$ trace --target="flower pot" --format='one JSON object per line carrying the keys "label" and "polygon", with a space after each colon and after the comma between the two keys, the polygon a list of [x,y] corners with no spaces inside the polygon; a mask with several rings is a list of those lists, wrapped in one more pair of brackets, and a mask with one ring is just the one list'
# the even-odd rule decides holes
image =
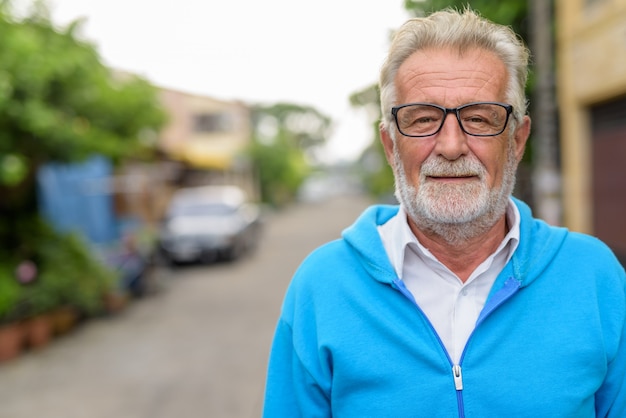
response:
{"label": "flower pot", "polygon": [[110,292],[103,295],[105,313],[110,315],[119,313],[127,307],[128,301],[128,297],[126,294],[113,292]]}
{"label": "flower pot", "polygon": [[0,325],[0,362],[8,361],[16,357],[21,353],[23,346],[23,338],[24,338],[22,325],[16,322]]}
{"label": "flower pot", "polygon": [[73,308],[69,306],[64,306],[56,309],[50,313],[52,324],[52,332],[54,336],[60,336],[68,333],[75,327],[78,320],[78,312]]}
{"label": "flower pot", "polygon": [[53,330],[50,315],[45,314],[41,314],[28,319],[23,322],[24,338],[25,345],[29,348],[34,349],[40,348],[45,346],[51,341]]}

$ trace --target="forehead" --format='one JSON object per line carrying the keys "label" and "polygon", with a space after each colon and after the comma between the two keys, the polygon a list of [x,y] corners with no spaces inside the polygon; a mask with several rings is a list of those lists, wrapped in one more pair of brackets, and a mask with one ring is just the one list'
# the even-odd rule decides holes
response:
{"label": "forehead", "polygon": [[429,49],[417,51],[407,58],[399,68],[395,81],[398,94],[398,103],[419,102],[429,102],[447,106],[456,106],[474,101],[504,101],[507,81],[507,71],[504,64],[495,53],[483,49],[475,48],[460,52],[456,49],[447,49]]}

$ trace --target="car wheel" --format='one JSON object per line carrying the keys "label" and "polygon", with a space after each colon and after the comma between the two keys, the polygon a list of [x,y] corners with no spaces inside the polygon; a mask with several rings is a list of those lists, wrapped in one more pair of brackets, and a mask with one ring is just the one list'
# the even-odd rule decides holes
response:
{"label": "car wheel", "polygon": [[238,241],[233,244],[234,245],[223,252],[222,258],[227,261],[233,261],[241,257],[245,252],[245,245],[240,241]]}

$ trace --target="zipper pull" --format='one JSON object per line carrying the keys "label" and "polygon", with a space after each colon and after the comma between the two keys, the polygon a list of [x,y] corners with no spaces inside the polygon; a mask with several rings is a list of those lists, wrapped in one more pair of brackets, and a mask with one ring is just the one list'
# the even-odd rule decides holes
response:
{"label": "zipper pull", "polygon": [[456,390],[459,391],[463,390],[462,370],[460,365],[454,365],[452,369],[455,386]]}

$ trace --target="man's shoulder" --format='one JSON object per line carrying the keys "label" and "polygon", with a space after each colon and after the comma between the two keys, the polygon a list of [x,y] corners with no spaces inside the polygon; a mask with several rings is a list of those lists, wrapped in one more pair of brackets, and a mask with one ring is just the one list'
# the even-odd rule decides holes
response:
{"label": "man's shoulder", "polygon": [[597,237],[588,234],[572,231],[568,231],[567,238],[564,244],[565,248],[577,255],[584,256],[586,259],[595,260],[597,264],[601,265],[607,263],[619,263],[612,249],[603,241]]}
{"label": "man's shoulder", "polygon": [[317,287],[322,280],[335,280],[340,277],[347,281],[352,279],[361,280],[363,276],[374,275],[378,278],[386,276],[388,271],[393,272],[385,251],[378,230],[378,226],[394,216],[398,210],[398,206],[380,205],[375,205],[366,209],[355,222],[343,231],[340,238],[327,242],[317,247],[306,256],[298,268],[294,277],[294,281],[305,286],[312,284]]}

